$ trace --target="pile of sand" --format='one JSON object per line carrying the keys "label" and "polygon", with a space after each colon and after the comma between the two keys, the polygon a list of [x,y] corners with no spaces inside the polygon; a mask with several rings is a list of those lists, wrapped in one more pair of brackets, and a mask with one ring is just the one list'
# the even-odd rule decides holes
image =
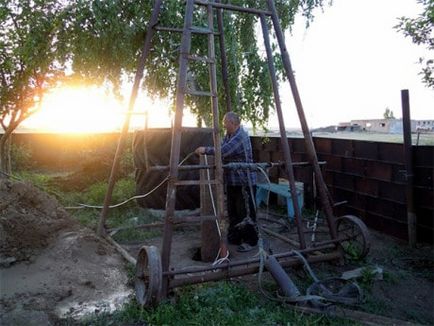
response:
{"label": "pile of sand", "polygon": [[3,261],[20,261],[27,260],[44,248],[57,236],[60,231],[73,228],[76,224],[55,198],[42,191],[28,183],[0,179],[0,255]]}
{"label": "pile of sand", "polygon": [[0,179],[0,325],[56,325],[59,318],[79,318],[86,314],[116,309],[127,300],[132,291],[127,285],[128,280],[122,258],[108,242],[100,238],[92,231],[78,225],[59,204],[56,199],[27,183]]}

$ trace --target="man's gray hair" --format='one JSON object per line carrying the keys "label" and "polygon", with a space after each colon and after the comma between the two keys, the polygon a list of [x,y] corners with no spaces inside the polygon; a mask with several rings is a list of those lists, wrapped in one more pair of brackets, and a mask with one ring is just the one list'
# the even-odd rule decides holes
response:
{"label": "man's gray hair", "polygon": [[228,112],[224,115],[224,119],[225,119],[237,125],[240,125],[241,121],[240,122],[240,118],[238,114],[232,111],[229,112]]}

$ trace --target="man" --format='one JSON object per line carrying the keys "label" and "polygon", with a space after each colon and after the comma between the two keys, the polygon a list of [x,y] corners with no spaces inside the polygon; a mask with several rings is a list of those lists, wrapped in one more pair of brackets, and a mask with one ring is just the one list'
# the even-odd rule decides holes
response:
{"label": "man", "polygon": [[[256,213],[253,200],[256,193],[256,172],[245,169],[224,169],[224,181],[226,190],[228,217],[229,215],[228,243],[238,245],[237,251],[246,252],[252,250],[257,245],[258,239],[258,235],[256,225]],[[226,133],[221,146],[221,152],[223,163],[237,162],[252,163],[252,150],[249,136],[240,124],[240,118],[235,112],[227,112],[223,119],[223,123]],[[214,155],[215,151],[214,147],[198,147],[195,152],[199,155],[202,154]]]}

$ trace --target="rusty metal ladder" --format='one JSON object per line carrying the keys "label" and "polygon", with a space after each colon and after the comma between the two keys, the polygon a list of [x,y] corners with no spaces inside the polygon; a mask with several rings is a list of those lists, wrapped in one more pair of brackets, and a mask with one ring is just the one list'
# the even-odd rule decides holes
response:
{"label": "rusty metal ladder", "polygon": [[[217,84],[214,41],[214,29],[213,8],[211,4],[206,5],[207,19],[207,28],[193,26],[193,15],[195,4],[195,0],[187,0],[181,42],[179,62],[179,68],[176,91],[176,103],[175,116],[172,134],[172,142],[171,146],[169,178],[167,187],[166,208],[161,259],[163,275],[162,294],[166,294],[169,288],[169,277],[163,273],[168,271],[170,267],[170,259],[174,225],[179,219],[175,218],[176,188],[181,185],[199,184],[204,181],[190,180],[178,180],[182,126],[182,120],[185,98],[186,95],[195,96],[208,96],[211,100],[211,104],[213,123],[213,136],[215,151],[215,179],[204,182],[215,184],[217,197],[217,208],[215,217],[220,221],[223,219],[224,210],[223,189],[223,173],[221,155],[220,135],[219,128],[219,116],[217,90]],[[209,79],[210,91],[201,91],[190,89],[187,85],[187,77],[190,61],[199,61],[206,62],[209,67]],[[207,36],[208,44],[208,57],[203,57],[190,55],[192,34],[199,34]]]}
{"label": "rusty metal ladder", "polygon": [[[192,284],[198,280],[202,280],[203,276],[198,276],[194,279],[172,279],[176,272],[171,270],[170,264],[171,248],[173,237],[174,226],[178,223],[216,219],[222,221],[224,213],[223,182],[223,170],[221,156],[218,101],[214,40],[214,26],[213,9],[217,9],[218,31],[220,35],[220,52],[224,53],[223,38],[223,27],[221,17],[221,9],[257,15],[260,18],[272,84],[281,137],[281,143],[285,161],[285,169],[289,180],[290,190],[292,195],[299,240],[299,249],[304,250],[315,250],[306,248],[302,220],[297,198],[292,160],[286,134],[277,79],[273,61],[272,50],[269,38],[269,31],[266,17],[271,18],[279,48],[281,53],[283,66],[290,85],[303,132],[308,156],[316,177],[319,194],[329,227],[332,239],[330,243],[337,243],[336,225],[331,203],[316,154],[312,138],[306,120],[285,43],[276,8],[273,0],[267,0],[267,10],[241,7],[233,5],[220,3],[220,1],[186,0],[186,5],[183,28],[159,27],[158,20],[162,0],[155,0],[152,16],[149,22],[145,40],[138,66],[129,105],[129,108],[113,163],[111,174],[98,229],[100,236],[105,234],[104,225],[110,202],[120,158],[125,142],[130,116],[133,110],[141,78],[143,77],[144,63],[150,51],[152,37],[156,31],[182,32],[176,93],[176,100],[175,117],[172,129],[172,134],[168,181],[166,199],[165,219],[161,258],[161,270],[162,278],[161,291],[156,291],[157,295],[167,296],[169,288],[185,284]],[[182,119],[185,100],[185,96],[210,96],[213,122],[213,138],[215,149],[215,176],[213,180],[203,182],[196,180],[179,180],[180,149],[182,132]],[[216,186],[217,204],[216,213],[211,216],[187,217],[175,217],[176,192],[178,186],[212,184]],[[188,87],[187,77],[191,60],[205,62],[209,68],[210,91],[199,91]],[[208,54],[205,58],[190,54],[192,34],[199,34],[207,37],[208,43]],[[207,15],[207,28],[193,26],[193,21],[195,6],[205,7]],[[222,71],[224,86],[226,90],[227,111],[231,109],[228,97],[227,75]],[[226,275],[222,270],[221,275],[214,274],[210,279]],[[223,55],[221,66],[225,66]],[[329,259],[325,254],[323,259]]]}

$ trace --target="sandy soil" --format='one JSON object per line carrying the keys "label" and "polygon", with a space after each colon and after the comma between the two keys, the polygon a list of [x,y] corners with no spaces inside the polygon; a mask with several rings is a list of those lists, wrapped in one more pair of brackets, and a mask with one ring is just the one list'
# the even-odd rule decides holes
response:
{"label": "sandy soil", "polygon": [[124,267],[124,261],[107,242],[99,238],[91,231],[76,225],[55,199],[27,183],[0,180],[0,244],[1,261],[0,276],[0,325],[52,325],[60,318],[70,317],[77,318],[85,314],[106,310],[113,310],[121,305],[132,291],[127,286],[127,277]]}

